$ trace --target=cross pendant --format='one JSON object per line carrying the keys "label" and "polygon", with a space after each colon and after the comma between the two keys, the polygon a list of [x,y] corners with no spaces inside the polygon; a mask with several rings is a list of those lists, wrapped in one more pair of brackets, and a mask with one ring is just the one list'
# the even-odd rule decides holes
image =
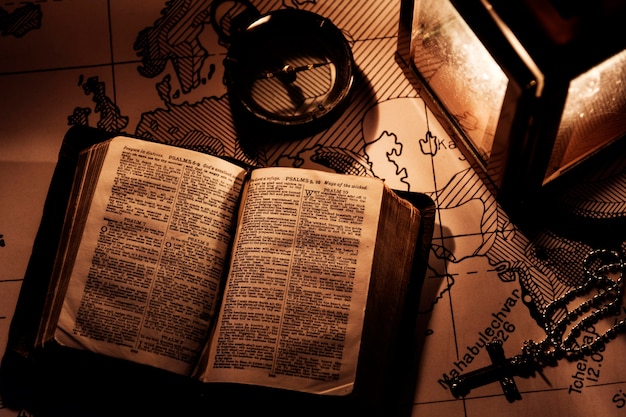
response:
{"label": "cross pendant", "polygon": [[471,389],[491,383],[499,381],[506,398],[510,402],[521,400],[521,396],[513,378],[515,376],[529,377],[532,373],[527,360],[521,354],[510,359],[506,359],[502,345],[502,341],[498,340],[494,340],[486,344],[486,349],[493,364],[454,378],[447,382],[455,398],[463,397],[469,394]]}

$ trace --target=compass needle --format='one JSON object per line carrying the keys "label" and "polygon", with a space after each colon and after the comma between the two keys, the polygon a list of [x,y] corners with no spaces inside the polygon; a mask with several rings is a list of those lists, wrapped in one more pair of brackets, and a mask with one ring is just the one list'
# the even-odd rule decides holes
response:
{"label": "compass needle", "polygon": [[321,62],[318,63],[303,65],[295,67],[291,65],[286,65],[280,70],[263,73],[257,79],[265,79],[284,76],[288,80],[292,83],[295,79],[295,73],[310,70],[332,64],[329,62]]}
{"label": "compass needle", "polygon": [[294,69],[295,72],[299,72],[313,69],[328,65],[331,63],[329,62],[320,62],[318,63],[310,64],[299,66],[295,68]]}

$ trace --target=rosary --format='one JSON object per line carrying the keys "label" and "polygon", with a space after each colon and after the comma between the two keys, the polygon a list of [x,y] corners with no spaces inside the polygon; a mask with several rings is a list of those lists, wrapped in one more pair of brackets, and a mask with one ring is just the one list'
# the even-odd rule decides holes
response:
{"label": "rosary", "polygon": [[[559,359],[574,361],[602,350],[607,342],[616,338],[618,334],[626,332],[626,319],[616,320],[604,333],[597,336],[589,343],[580,344],[576,339],[583,330],[612,315],[618,315],[621,308],[623,289],[624,261],[616,251],[601,249],[590,252],[584,260],[585,281],[579,286],[570,290],[561,297],[548,304],[542,315],[546,337],[542,342],[526,341],[520,354],[508,359],[504,355],[502,341],[496,339],[486,344],[486,350],[493,364],[446,381],[455,398],[464,397],[474,388],[493,382],[499,381],[508,402],[522,399],[513,378],[515,376],[527,378],[533,376],[547,366],[556,366]],[[598,291],[592,298],[582,302],[575,308],[562,314],[566,305],[594,289]],[[554,316],[560,312],[562,318],[556,322]],[[570,333],[563,338],[568,328]]]}

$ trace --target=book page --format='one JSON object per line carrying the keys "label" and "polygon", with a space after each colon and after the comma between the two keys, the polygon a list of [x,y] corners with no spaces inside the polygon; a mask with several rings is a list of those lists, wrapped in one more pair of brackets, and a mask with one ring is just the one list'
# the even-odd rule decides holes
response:
{"label": "book page", "polygon": [[193,367],[206,339],[217,308],[217,299],[245,172],[243,168],[211,156],[160,144],[125,138],[116,138],[111,141],[95,190],[71,275],[69,288],[64,301],[55,337],[59,343],[155,366],[187,375]]}
{"label": "book page", "polygon": [[205,378],[209,381],[231,381],[311,392],[338,395],[350,393],[353,387],[362,330],[383,188],[382,180],[288,168],[266,168],[253,171],[248,185],[234,247],[229,276],[217,328],[211,344],[212,352]]}

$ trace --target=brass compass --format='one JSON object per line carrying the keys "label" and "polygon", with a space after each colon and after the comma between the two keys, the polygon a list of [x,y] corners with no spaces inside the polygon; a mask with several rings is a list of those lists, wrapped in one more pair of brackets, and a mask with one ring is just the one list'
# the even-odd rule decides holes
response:
{"label": "brass compass", "polygon": [[295,138],[302,134],[310,135],[329,125],[344,109],[349,100],[354,78],[354,63],[351,48],[343,34],[330,20],[312,12],[298,9],[280,9],[256,17],[242,29],[233,34],[224,63],[226,84],[232,108],[237,118],[236,123],[250,123],[262,133],[271,132]]}

